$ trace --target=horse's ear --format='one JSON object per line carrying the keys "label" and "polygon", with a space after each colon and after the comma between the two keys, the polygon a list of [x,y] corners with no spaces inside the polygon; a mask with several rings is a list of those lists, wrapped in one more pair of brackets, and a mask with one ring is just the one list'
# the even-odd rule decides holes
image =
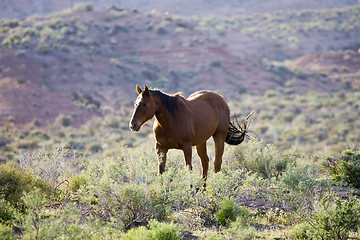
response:
{"label": "horse's ear", "polygon": [[141,94],[142,91],[138,84],[136,85],[136,89],[139,95],[140,94]]}
{"label": "horse's ear", "polygon": [[148,94],[149,93],[149,89],[147,85],[145,85],[144,88],[144,94]]}

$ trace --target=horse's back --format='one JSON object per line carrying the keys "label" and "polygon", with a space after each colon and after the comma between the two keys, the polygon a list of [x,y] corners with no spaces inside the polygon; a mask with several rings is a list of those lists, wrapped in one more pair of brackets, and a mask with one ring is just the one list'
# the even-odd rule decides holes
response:
{"label": "horse's back", "polygon": [[223,131],[227,132],[230,119],[230,111],[228,106],[224,98],[220,95],[212,91],[202,90],[204,91],[199,91],[194,93],[187,98],[189,106],[192,110],[195,119],[197,119],[198,124],[199,128],[203,127],[207,128],[213,132],[219,131]]}
{"label": "horse's back", "polygon": [[215,110],[218,108],[223,111],[227,114],[229,114],[229,108],[226,102],[222,96],[212,91],[204,90],[193,93],[186,99],[192,103],[197,104],[201,107],[201,105],[207,104],[213,108]]}

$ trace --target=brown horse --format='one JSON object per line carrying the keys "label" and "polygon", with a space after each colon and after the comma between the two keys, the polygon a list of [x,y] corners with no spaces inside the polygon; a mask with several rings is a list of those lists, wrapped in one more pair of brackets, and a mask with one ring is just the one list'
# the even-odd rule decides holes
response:
{"label": "brown horse", "polygon": [[159,162],[159,173],[161,174],[165,171],[166,155],[169,149],[182,149],[186,164],[192,170],[192,146],[196,146],[197,153],[201,160],[202,166],[202,175],[206,180],[208,170],[209,160],[206,149],[206,142],[212,135],[215,145],[215,154],[214,169],[216,173],[221,170],[222,158],[224,147],[224,142],[233,145],[240,144],[244,139],[246,135],[247,122],[252,113],[249,114],[240,130],[235,127],[230,121],[230,111],[228,106],[223,97],[216,93],[211,91],[200,91],[194,93],[186,99],[179,94],[171,95],[166,94],[159,90],[150,90],[146,85],[143,91],[137,84],[136,88],[139,95],[134,104],[134,111],[129,126],[132,131],[138,131],[142,125],[154,116],[155,118],[153,129],[156,141],[156,151]]}

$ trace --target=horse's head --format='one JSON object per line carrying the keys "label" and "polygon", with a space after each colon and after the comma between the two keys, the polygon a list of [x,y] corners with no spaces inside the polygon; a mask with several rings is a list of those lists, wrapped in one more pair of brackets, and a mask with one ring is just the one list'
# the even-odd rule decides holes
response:
{"label": "horse's head", "polygon": [[134,111],[132,115],[132,117],[129,124],[129,128],[133,131],[139,131],[139,130],[143,124],[154,116],[155,112],[155,102],[146,84],[144,90],[141,90],[139,86],[137,84],[136,88],[139,95],[134,103]]}

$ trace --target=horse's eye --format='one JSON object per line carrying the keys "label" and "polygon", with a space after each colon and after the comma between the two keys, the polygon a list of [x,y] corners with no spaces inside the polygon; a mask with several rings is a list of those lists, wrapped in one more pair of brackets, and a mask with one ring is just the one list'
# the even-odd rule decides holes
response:
{"label": "horse's eye", "polygon": [[145,103],[142,105],[145,107],[148,105]]}

